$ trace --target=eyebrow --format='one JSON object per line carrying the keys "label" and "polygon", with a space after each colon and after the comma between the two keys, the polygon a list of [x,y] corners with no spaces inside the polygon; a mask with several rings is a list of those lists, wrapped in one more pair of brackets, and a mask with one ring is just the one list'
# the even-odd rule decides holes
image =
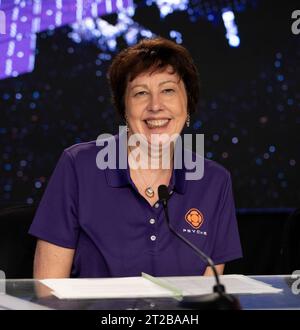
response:
{"label": "eyebrow", "polygon": [[[167,81],[163,81],[159,83],[159,86],[164,85],[162,84],[171,83],[169,82],[177,84],[179,83],[173,80],[165,80]],[[146,88],[149,87],[145,84],[138,84],[133,86],[132,85],[131,90],[137,87],[142,87]]]}

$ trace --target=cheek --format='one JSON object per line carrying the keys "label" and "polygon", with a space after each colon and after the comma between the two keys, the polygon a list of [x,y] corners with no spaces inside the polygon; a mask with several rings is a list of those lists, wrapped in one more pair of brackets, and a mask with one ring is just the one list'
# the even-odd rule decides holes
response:
{"label": "cheek", "polygon": [[134,103],[130,101],[127,101],[125,104],[125,111],[127,115],[128,119],[130,119],[132,120],[137,118],[138,117],[138,113],[139,113],[138,109]]}
{"label": "cheek", "polygon": [[174,110],[174,114],[177,118],[179,120],[185,119],[187,115],[187,105],[184,100],[179,100],[173,108]]}

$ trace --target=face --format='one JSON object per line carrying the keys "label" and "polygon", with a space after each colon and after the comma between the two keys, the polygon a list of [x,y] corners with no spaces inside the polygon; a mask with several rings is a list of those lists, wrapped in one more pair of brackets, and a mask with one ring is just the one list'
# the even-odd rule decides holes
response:
{"label": "face", "polygon": [[125,95],[125,113],[131,134],[138,133],[143,134],[150,144],[152,134],[166,134],[170,137],[174,134],[180,134],[184,126],[187,116],[187,96],[184,84],[177,74],[172,72],[172,68],[168,67],[164,71],[151,73],[146,72],[139,75],[133,80],[127,84]]}

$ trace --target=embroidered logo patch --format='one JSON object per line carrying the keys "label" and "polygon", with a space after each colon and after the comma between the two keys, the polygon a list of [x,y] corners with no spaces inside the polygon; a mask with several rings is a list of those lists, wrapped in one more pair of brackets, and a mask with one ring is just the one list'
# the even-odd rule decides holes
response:
{"label": "embroidered logo patch", "polygon": [[202,224],[204,220],[203,214],[197,209],[196,208],[192,208],[186,213],[185,218],[185,219],[193,228],[198,229]]}

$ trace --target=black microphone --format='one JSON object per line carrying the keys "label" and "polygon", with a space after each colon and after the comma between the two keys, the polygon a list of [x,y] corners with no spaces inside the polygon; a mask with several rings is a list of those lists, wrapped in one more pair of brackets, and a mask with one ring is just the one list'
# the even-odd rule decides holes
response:
{"label": "black microphone", "polygon": [[168,209],[168,204],[169,194],[167,186],[161,184],[158,188],[158,193],[159,199],[162,203],[164,210],[166,220],[170,231],[187,245],[205,262],[212,268],[216,282],[213,288],[213,293],[204,295],[196,296],[188,296],[183,298],[180,304],[183,307],[195,309],[226,309],[233,310],[241,309],[240,304],[237,298],[232,295],[227,294],[224,285],[221,284],[219,278],[215,265],[211,258],[209,257],[183,236],[178,233],[173,227],[170,222],[169,218]]}

